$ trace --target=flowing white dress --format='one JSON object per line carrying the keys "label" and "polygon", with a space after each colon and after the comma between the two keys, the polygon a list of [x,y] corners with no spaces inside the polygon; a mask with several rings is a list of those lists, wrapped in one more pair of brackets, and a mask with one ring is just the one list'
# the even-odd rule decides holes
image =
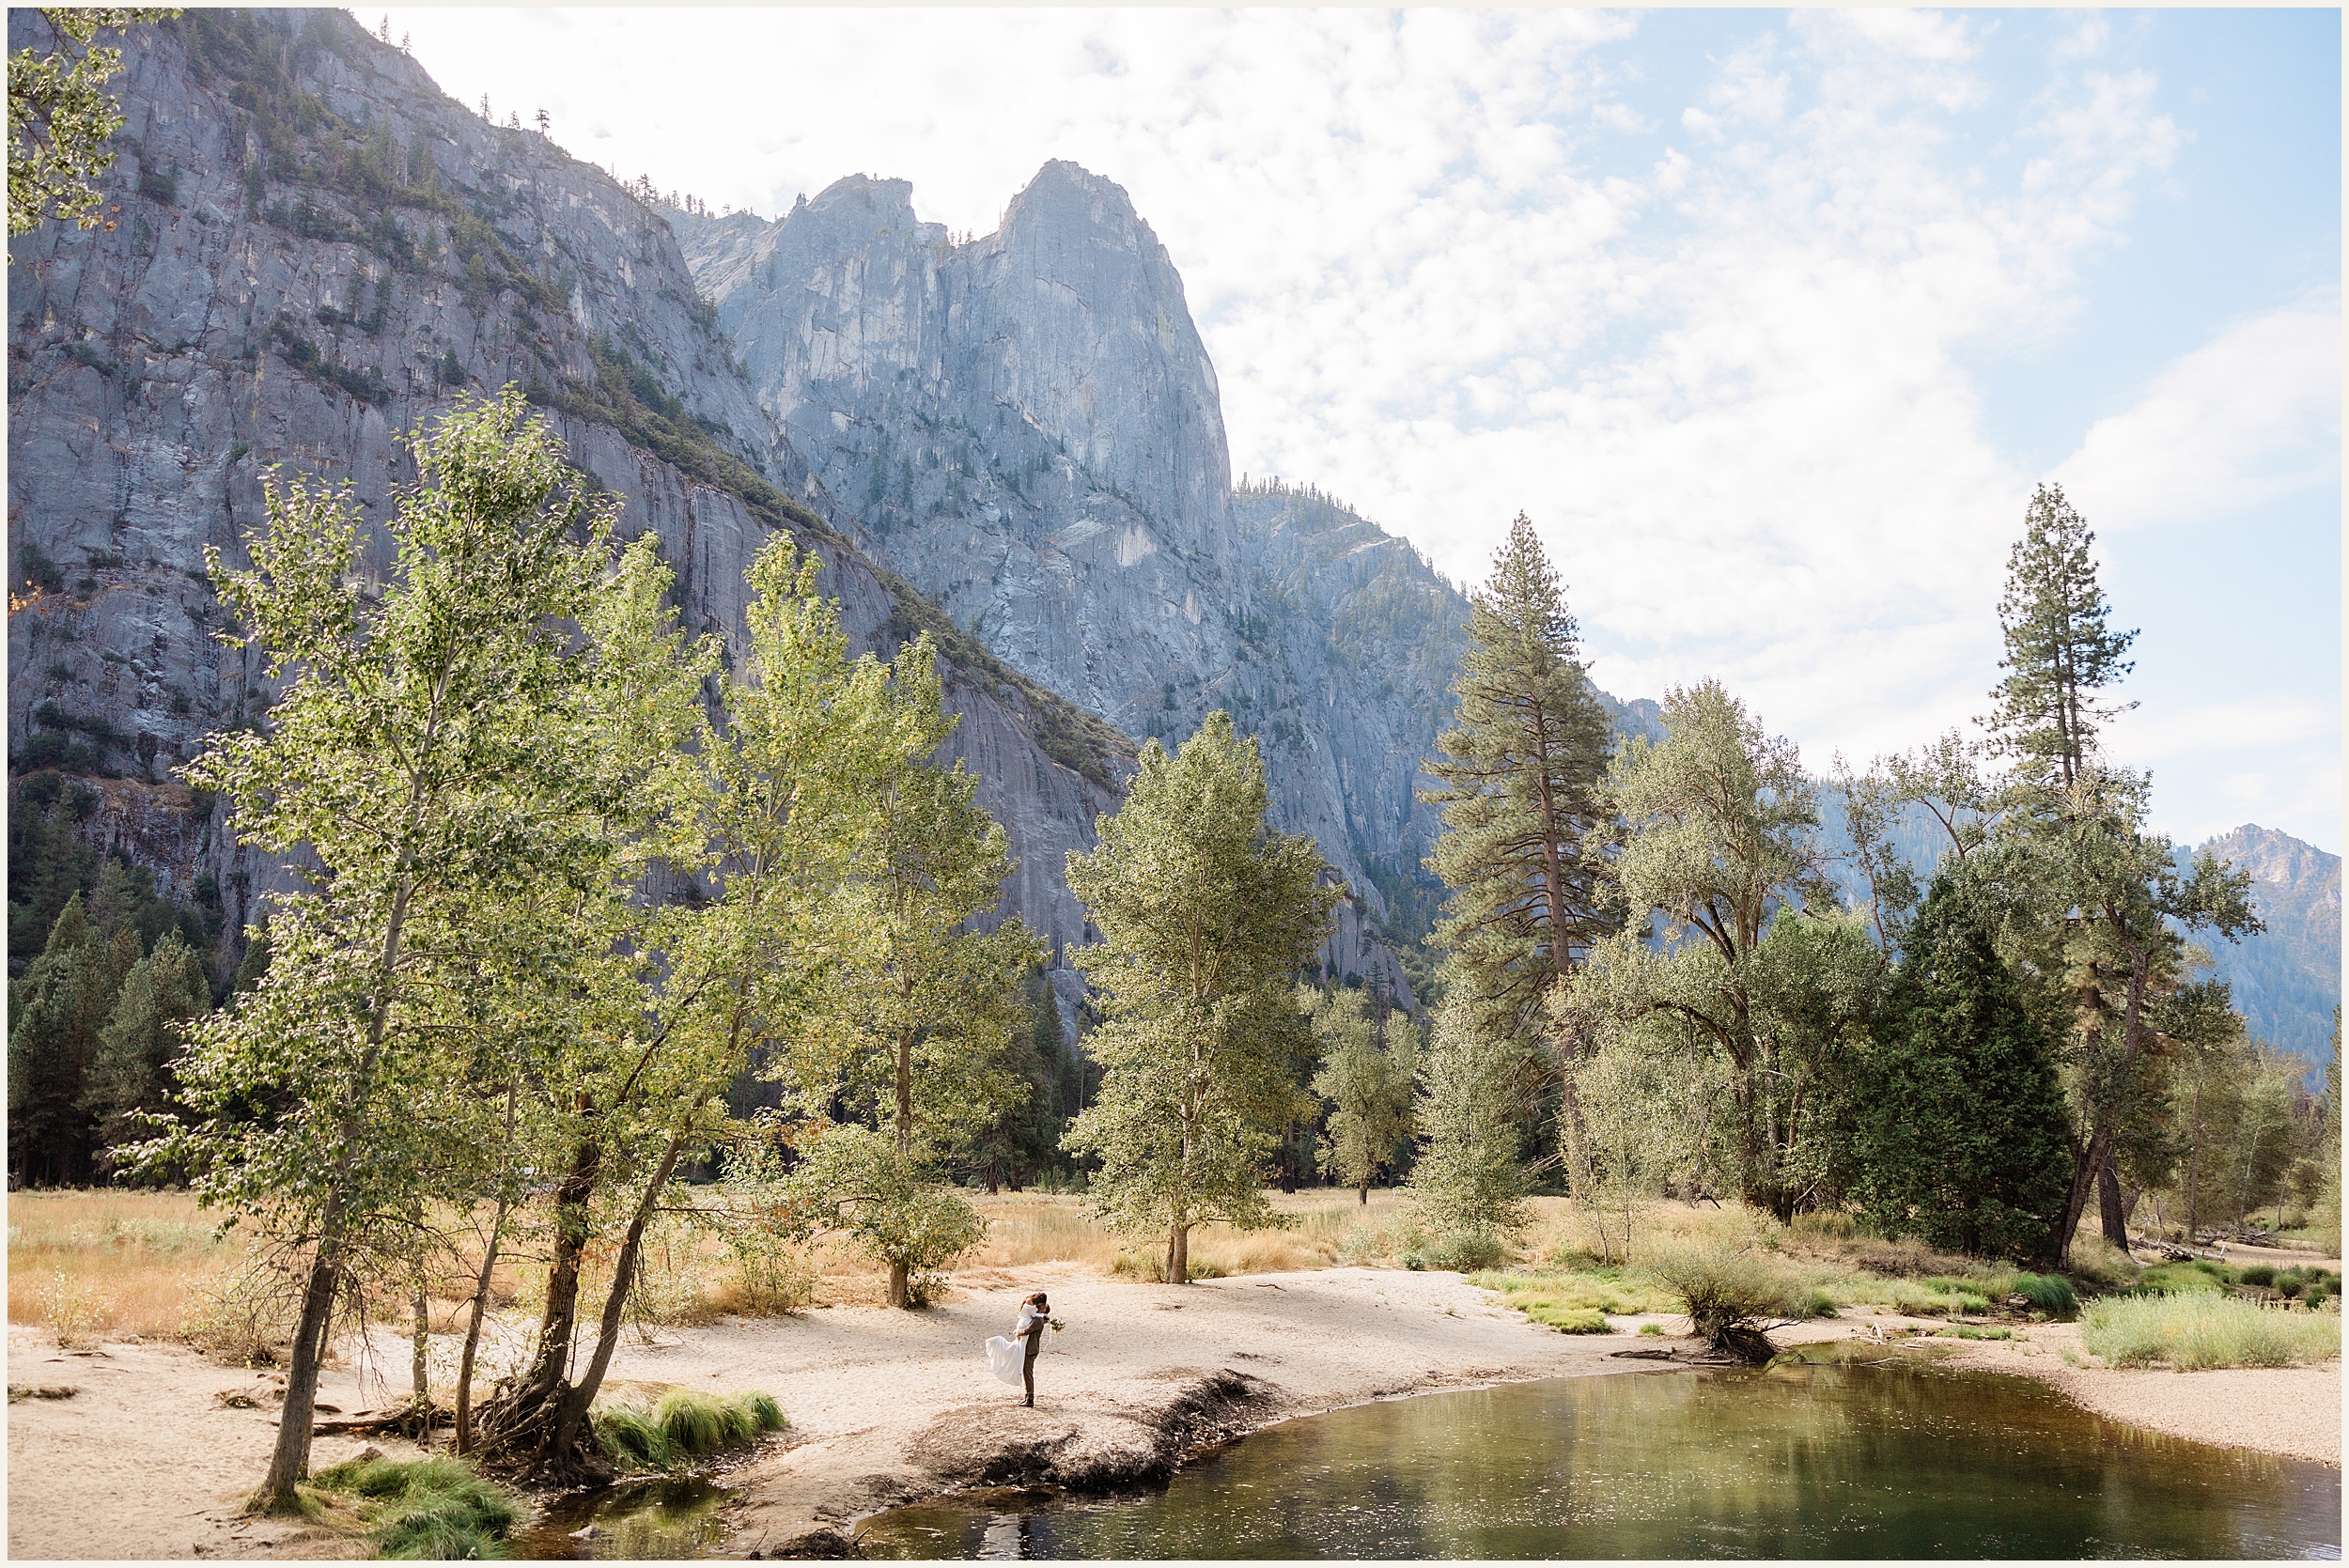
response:
{"label": "flowing white dress", "polygon": [[1032,1308],[1022,1305],[1015,1320],[1012,1337],[991,1337],[986,1343],[986,1351],[990,1372],[998,1379],[1014,1386],[1022,1386],[1026,1346],[1022,1336],[1036,1315]]}

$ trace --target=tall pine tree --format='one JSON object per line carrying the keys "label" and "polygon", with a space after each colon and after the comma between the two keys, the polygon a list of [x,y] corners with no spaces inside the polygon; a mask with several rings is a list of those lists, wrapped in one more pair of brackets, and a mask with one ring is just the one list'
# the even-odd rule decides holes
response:
{"label": "tall pine tree", "polygon": [[1577,625],[1529,518],[1518,515],[1485,587],[1472,594],[1468,647],[1463,656],[1455,726],[1441,735],[1424,770],[1442,784],[1421,797],[1443,807],[1444,826],[1427,863],[1452,890],[1433,939],[1445,952],[1444,984],[1463,988],[1483,1028],[1523,1045],[1539,1040],[1545,995],[1584,952],[1613,929],[1601,894],[1603,865],[1591,840],[1606,817],[1599,794],[1608,761],[1608,722],[1579,660]]}

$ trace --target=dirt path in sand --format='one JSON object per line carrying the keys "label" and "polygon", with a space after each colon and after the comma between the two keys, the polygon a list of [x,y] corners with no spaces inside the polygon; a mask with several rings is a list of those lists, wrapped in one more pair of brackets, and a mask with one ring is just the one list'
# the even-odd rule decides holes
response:
{"label": "dirt path in sand", "polygon": [[[792,1429],[726,1477],[743,1495],[729,1510],[728,1554],[844,1551],[858,1516],[952,1486],[984,1480],[1096,1484],[1165,1474],[1190,1446],[1291,1417],[1405,1393],[1536,1377],[1657,1371],[1654,1363],[1616,1358],[1643,1319],[1621,1319],[1613,1335],[1566,1336],[1530,1324],[1455,1275],[1361,1269],[1235,1277],[1176,1288],[1109,1280],[1072,1265],[1043,1265],[965,1277],[955,1298],[919,1315],[855,1306],[630,1339],[612,1368],[616,1385],[772,1392],[786,1405]],[[8,1430],[8,1548],[13,1558],[361,1556],[352,1544],[298,1526],[241,1520],[236,1508],[265,1465],[277,1412],[267,1375],[216,1367],[178,1347],[116,1343],[94,1355],[60,1352],[41,1330],[10,1327],[9,1385],[74,1387],[73,1398],[12,1403]],[[2100,1414],[2181,1436],[2340,1464],[2341,1367],[2215,1373],[2115,1372],[2086,1364],[2074,1325],[2032,1326],[2022,1342],[1967,1342],[1953,1363],[2039,1376]],[[1008,1327],[1019,1297],[1041,1287],[1068,1327],[1039,1359],[1035,1409],[987,1374],[980,1344]],[[1903,1320],[1845,1317],[1780,1333],[1781,1343],[1864,1335]],[[373,1404],[348,1365],[331,1370],[320,1397],[350,1411]],[[314,1462],[322,1467],[361,1449],[359,1439],[319,1438]],[[247,1409],[222,1403],[223,1391],[255,1401]]]}

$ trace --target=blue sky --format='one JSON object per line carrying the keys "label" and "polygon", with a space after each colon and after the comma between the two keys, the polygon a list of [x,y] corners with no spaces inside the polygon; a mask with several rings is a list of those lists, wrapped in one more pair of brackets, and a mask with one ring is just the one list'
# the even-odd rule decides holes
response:
{"label": "blue sky", "polygon": [[2112,753],[2155,773],[2157,826],[2191,841],[2250,820],[2341,849],[2340,20],[2338,11],[408,10],[391,19],[459,100],[552,114],[556,140],[587,160],[770,215],[848,172],[909,178],[924,217],[983,233],[1044,160],[1066,156],[1124,183],[1176,261],[1221,380],[1236,472],[1315,481],[1415,542],[1457,580],[1476,580],[1515,511],[1530,512],[1564,569],[1600,683],[1626,696],[1718,675],[1817,767],[1917,744],[1983,710],[1996,675],[1998,582],[2034,482],[2060,479],[2096,530],[2118,619],[2144,629]]}

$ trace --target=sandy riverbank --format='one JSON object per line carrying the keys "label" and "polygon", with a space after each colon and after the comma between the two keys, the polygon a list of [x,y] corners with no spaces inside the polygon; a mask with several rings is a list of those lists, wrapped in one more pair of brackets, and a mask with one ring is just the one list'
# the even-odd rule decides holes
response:
{"label": "sandy riverbank", "polygon": [[[1529,1324],[1455,1275],[1352,1268],[1227,1278],[1179,1288],[1114,1281],[1073,1265],[1040,1265],[962,1275],[952,1299],[923,1314],[845,1305],[783,1320],[735,1321],[626,1344],[613,1370],[619,1382],[777,1394],[793,1429],[725,1479],[744,1495],[730,1510],[729,1555],[842,1552],[859,1515],[962,1483],[1003,1480],[1097,1485],[1166,1474],[1189,1448],[1287,1418],[1400,1394],[1534,1377],[1659,1372],[1654,1363],[1612,1358],[1634,1343],[1635,1318],[1609,1336],[1566,1336]],[[294,1525],[240,1519],[237,1504],[264,1467],[276,1418],[265,1375],[211,1366],[188,1351],[160,1345],[113,1344],[95,1355],[60,1352],[40,1329],[9,1329],[9,1385],[76,1387],[74,1398],[12,1404],[8,1443],[8,1547],[13,1558],[347,1556],[350,1545]],[[2340,1464],[2340,1367],[2230,1373],[2123,1373],[2064,1362],[2078,1329],[2042,1325],[2023,1342],[1968,1343],[1958,1363],[2043,1377],[2092,1410],[2178,1435]],[[1007,1327],[1019,1296],[1044,1287],[1068,1329],[1039,1361],[1037,1408],[987,1374],[978,1346]],[[350,1411],[371,1403],[348,1365],[330,1374],[320,1398]],[[1869,1333],[1869,1319],[1843,1317],[1780,1333],[1781,1343]],[[320,1438],[314,1462],[322,1466],[359,1450],[358,1439]],[[251,1409],[223,1404],[222,1390],[257,1398]]]}

